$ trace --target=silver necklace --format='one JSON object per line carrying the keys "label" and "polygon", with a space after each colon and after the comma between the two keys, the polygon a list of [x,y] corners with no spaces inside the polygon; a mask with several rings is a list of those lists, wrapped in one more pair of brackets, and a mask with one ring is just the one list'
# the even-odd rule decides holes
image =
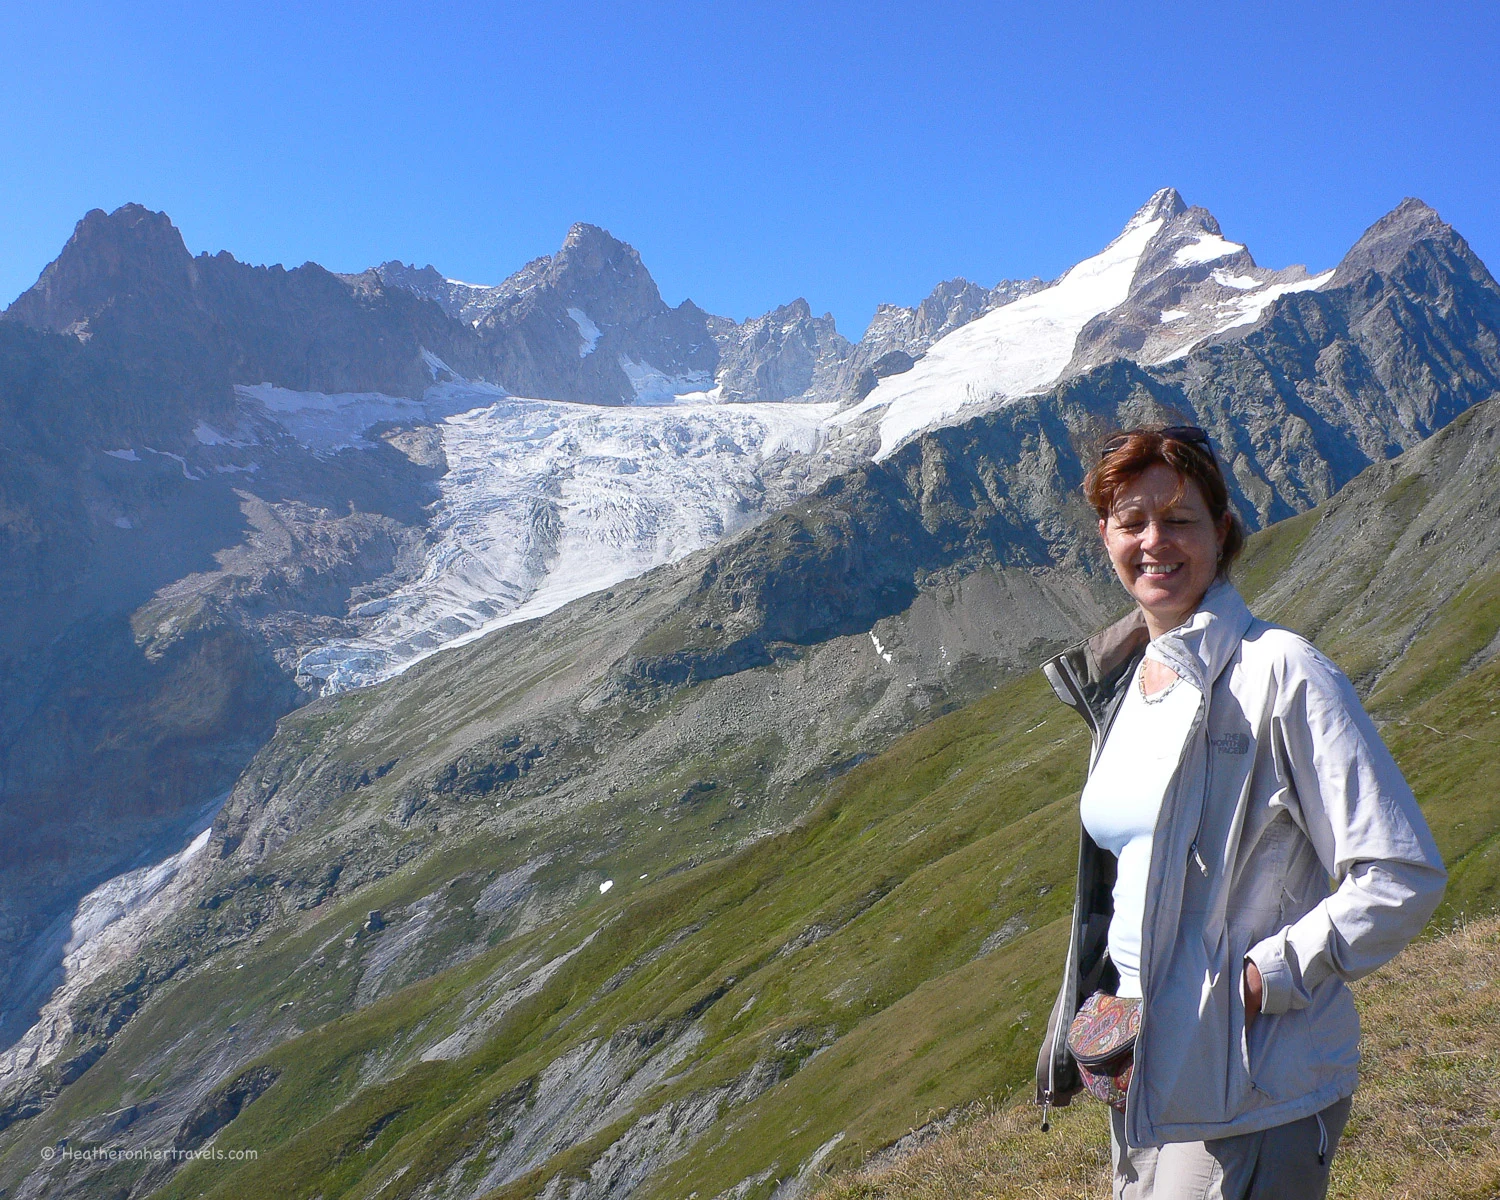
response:
{"label": "silver necklace", "polygon": [[1148,694],[1145,689],[1144,670],[1144,660],[1137,672],[1137,682],[1141,697],[1144,702],[1151,705],[1161,704],[1182,681],[1181,676],[1178,676],[1166,687],[1154,693]]}

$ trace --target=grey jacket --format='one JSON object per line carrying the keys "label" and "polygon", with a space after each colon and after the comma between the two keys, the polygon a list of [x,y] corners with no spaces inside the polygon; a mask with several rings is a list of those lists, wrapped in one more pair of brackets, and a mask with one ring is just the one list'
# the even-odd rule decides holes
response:
{"label": "grey jacket", "polygon": [[[1371,972],[1416,937],[1441,899],[1447,875],[1414,797],[1345,676],[1303,637],[1254,618],[1230,583],[1212,585],[1192,620],[1154,642],[1151,650],[1204,697],[1163,802],[1152,847],[1141,948],[1142,1020],[1126,1111],[1127,1141],[1136,1146],[1211,1139],[1265,1129],[1312,1114],[1353,1092],[1357,1083],[1359,1021],[1346,982]],[[1081,1087],[1066,1045],[1067,1027],[1087,994],[1114,981],[1105,952],[1115,860],[1083,833],[1073,923],[1063,981],[1038,1061],[1037,1103],[1065,1105]],[[1149,637],[1137,612],[1044,665],[1058,697],[1083,716],[1093,734],[1092,766]],[[1263,975],[1263,1010],[1247,1033],[1241,987],[1247,957]]]}

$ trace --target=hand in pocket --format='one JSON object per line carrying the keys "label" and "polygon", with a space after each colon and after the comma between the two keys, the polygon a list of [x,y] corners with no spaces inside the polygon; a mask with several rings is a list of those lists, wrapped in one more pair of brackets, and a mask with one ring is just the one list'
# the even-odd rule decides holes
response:
{"label": "hand in pocket", "polygon": [[1260,1013],[1263,1001],[1263,982],[1259,971],[1253,960],[1245,960],[1243,995],[1245,1011],[1245,1026],[1248,1030]]}

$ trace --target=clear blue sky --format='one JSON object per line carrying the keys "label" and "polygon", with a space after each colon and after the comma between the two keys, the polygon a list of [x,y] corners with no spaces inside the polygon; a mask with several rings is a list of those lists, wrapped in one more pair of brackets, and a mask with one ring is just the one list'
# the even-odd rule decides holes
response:
{"label": "clear blue sky", "polygon": [[532,257],[555,250],[571,221],[591,220],[638,247],[670,303],[687,298],[739,319],[801,295],[856,337],[880,300],[914,303],[942,278],[1050,277],[1103,245],[1153,190],[1168,183],[1211,211],[1264,265],[1330,266],[1369,223],[1410,193],[1428,200],[1500,271],[1500,38],[1493,6],[1475,3],[983,4],[569,4],[114,3],[5,4],[0,21],[0,304],[27,288],[87,209],[137,201],[170,213],[193,251],[227,249],[246,262],[319,263],[346,272],[395,257],[476,282],[496,282]]}

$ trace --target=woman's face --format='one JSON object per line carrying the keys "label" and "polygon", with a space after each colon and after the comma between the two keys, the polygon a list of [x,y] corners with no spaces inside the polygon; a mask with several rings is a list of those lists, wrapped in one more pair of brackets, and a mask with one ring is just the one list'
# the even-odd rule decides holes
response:
{"label": "woman's face", "polygon": [[1100,521],[1100,532],[1118,577],[1144,612],[1150,634],[1154,638],[1188,620],[1217,574],[1219,556],[1228,528],[1227,518],[1216,525],[1199,486],[1191,480],[1174,502],[1182,478],[1170,468],[1158,462],[1123,486],[1108,517]]}

